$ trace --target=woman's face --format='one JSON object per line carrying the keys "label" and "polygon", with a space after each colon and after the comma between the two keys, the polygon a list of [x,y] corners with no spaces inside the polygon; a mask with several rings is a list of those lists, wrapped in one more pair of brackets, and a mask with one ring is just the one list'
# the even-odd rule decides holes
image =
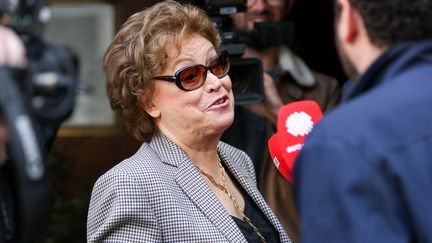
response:
{"label": "woman's face", "polygon": [[[207,70],[207,76],[203,86],[191,91],[184,91],[177,87],[175,83],[161,80],[156,80],[155,91],[151,106],[146,109],[149,114],[154,118],[159,129],[163,132],[190,139],[191,135],[195,138],[211,135],[219,138],[224,131],[232,124],[234,116],[234,100],[231,81],[228,75],[220,79]],[[168,56],[166,66],[158,76],[172,76],[180,69],[186,66],[197,64],[208,65],[208,61],[217,54],[211,42],[198,34],[194,34],[181,42],[181,48],[178,53],[177,48],[173,47],[167,49]]]}

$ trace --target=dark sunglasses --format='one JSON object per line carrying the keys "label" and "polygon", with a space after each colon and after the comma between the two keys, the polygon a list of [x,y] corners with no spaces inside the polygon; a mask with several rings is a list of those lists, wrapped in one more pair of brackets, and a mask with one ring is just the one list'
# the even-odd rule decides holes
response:
{"label": "dark sunglasses", "polygon": [[209,71],[214,75],[220,79],[224,77],[229,72],[230,66],[229,53],[225,50],[212,57],[209,61],[207,66],[199,64],[187,66],[182,68],[175,72],[174,76],[159,76],[153,77],[153,79],[162,80],[171,82],[175,82],[176,86],[182,90],[187,91],[191,91],[200,88],[205,82],[207,75],[207,71]]}

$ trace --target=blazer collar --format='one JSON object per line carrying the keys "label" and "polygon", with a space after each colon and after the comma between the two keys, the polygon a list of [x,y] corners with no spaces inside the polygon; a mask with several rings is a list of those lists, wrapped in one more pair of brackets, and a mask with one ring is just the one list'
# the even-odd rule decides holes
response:
{"label": "blazer collar", "polygon": [[[189,198],[202,212],[220,231],[227,238],[229,242],[245,242],[246,240],[229,213],[225,209],[191,161],[183,150],[171,141],[159,131],[153,138],[150,145],[157,154],[161,158],[162,162],[173,166],[178,167],[175,178],[179,186]],[[246,157],[238,156],[234,156],[230,153],[227,145],[220,141],[218,147],[218,151],[221,157],[222,162],[247,193],[279,232],[284,232],[284,229],[280,225],[271,210],[266,204],[263,198],[256,188],[255,179],[247,177],[252,173],[246,170],[245,163],[241,159]],[[280,235],[281,239],[284,237]]]}
{"label": "blazer collar", "polygon": [[178,146],[168,139],[164,134],[159,131],[155,133],[155,134],[150,142],[150,147],[157,153],[161,160],[165,163],[173,166],[178,167],[181,162],[187,157],[186,153]]}
{"label": "blazer collar", "polygon": [[219,230],[227,239],[230,242],[245,242],[246,240],[234,221],[220,202],[191,161],[183,150],[171,141],[159,131],[153,138],[150,144],[151,148],[155,151],[164,163],[177,167],[178,169],[174,176],[176,181],[179,186],[189,198],[199,209]]}
{"label": "blazer collar", "polygon": [[288,237],[285,232],[285,231],[274,214],[270,208],[266,203],[265,200],[260,193],[257,188],[255,179],[247,178],[247,177],[251,172],[246,171],[246,166],[239,166],[245,162],[239,160],[241,157],[228,156],[230,155],[224,153],[224,150],[220,150],[221,158],[226,166],[232,174],[244,189],[244,190],[251,198],[279,233],[280,239],[282,242],[285,237]]}

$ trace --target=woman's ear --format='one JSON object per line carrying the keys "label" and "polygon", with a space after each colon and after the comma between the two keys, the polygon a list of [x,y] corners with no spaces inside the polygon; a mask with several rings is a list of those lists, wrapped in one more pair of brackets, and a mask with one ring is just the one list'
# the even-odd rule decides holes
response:
{"label": "woman's ear", "polygon": [[160,111],[157,106],[153,101],[151,98],[145,97],[147,96],[141,93],[138,98],[139,100],[140,106],[144,109],[146,113],[150,115],[151,117],[156,118],[160,117]]}
{"label": "woman's ear", "polygon": [[146,112],[152,117],[155,118],[159,118],[161,114],[160,110],[158,108],[154,103],[150,101],[151,102],[149,102],[143,107]]}

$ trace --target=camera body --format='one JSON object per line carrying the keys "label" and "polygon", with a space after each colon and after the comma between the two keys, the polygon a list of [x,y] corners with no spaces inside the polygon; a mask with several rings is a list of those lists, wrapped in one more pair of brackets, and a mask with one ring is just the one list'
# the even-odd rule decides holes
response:
{"label": "camera body", "polygon": [[247,9],[247,0],[196,0],[191,3],[205,10],[209,16],[214,25],[218,30],[222,38],[222,48],[226,50],[230,53],[231,65],[229,75],[232,81],[234,96],[237,105],[261,102],[264,98],[263,77],[263,69],[261,61],[256,58],[242,58],[246,45],[258,49],[262,49],[279,46],[283,44],[290,45],[293,41],[293,24],[288,22],[278,22],[256,23],[252,32],[246,33],[236,30],[231,15],[236,13],[245,12]]}
{"label": "camera body", "polygon": [[26,49],[27,65],[25,69],[18,69],[8,68],[14,81],[18,88],[26,109],[32,118],[42,124],[52,126],[58,126],[73,112],[79,69],[78,58],[70,49],[50,43],[43,38],[44,28],[50,17],[50,8],[45,0],[0,0],[0,24],[8,27],[14,30],[21,39]]}
{"label": "camera body", "polygon": [[49,8],[45,1],[32,1],[0,0],[0,23],[14,30],[21,39],[26,49],[27,59],[27,65],[25,69],[18,69],[0,66],[0,113],[8,125],[10,136],[8,143],[8,160],[5,166],[0,169],[0,178],[1,182],[0,191],[0,202],[2,209],[0,216],[0,237],[4,237],[0,242],[31,242],[36,240],[46,226],[50,212],[50,188],[44,162],[60,125],[73,112],[78,75],[78,60],[72,51],[64,47],[51,44],[44,40],[42,35],[44,26],[49,19]]}

